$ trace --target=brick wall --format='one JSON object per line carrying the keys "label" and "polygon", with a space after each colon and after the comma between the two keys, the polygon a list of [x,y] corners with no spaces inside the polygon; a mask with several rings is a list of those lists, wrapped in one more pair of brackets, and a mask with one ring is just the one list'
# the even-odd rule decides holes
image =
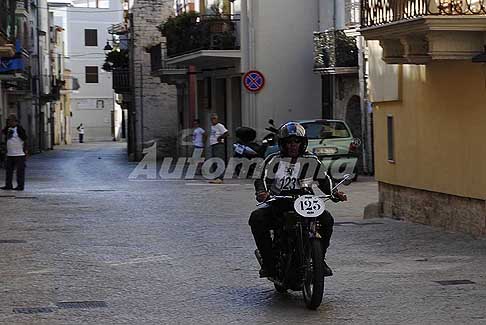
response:
{"label": "brick wall", "polygon": [[157,27],[168,17],[173,14],[173,1],[167,0],[136,0],[132,9],[132,28],[131,32],[132,42],[131,62],[132,66],[134,90],[135,95],[133,99],[137,116],[136,125],[137,129],[137,144],[143,138],[143,143],[153,140],[158,141],[158,148],[162,155],[175,155],[176,142],[178,127],[178,118],[175,86],[160,83],[160,78],[151,76],[150,54],[148,50],[153,46],[162,42],[162,36]]}
{"label": "brick wall", "polygon": [[383,217],[398,219],[439,227],[450,231],[468,233],[478,237],[486,236],[486,201],[482,200],[461,197],[440,193],[405,187],[379,182],[379,194]]}

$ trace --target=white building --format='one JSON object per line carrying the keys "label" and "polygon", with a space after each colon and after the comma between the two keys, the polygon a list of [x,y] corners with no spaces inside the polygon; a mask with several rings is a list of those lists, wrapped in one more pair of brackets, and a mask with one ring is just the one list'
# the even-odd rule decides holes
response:
{"label": "white building", "polygon": [[121,126],[121,108],[115,103],[112,85],[112,74],[101,69],[105,61],[104,48],[107,42],[111,40],[111,35],[107,32],[110,26],[121,21],[123,14],[122,4],[120,0],[76,0],[68,1],[50,0],[49,4],[55,13],[56,24],[62,26],[66,31],[67,57],[66,68],[70,70],[73,77],[77,79],[80,86],[79,90],[74,92],[72,96],[72,126],[71,131],[73,139],[77,139],[77,132],[76,127],[81,123],[85,126],[85,141],[100,141],[111,140],[115,137],[118,138]]}
{"label": "white building", "polygon": [[[215,111],[233,135],[238,126],[248,126],[257,129],[260,136],[264,134],[268,119],[273,119],[278,124],[297,119],[309,119],[322,117],[320,76],[313,72],[313,32],[319,29],[319,1],[274,0],[196,1],[175,0],[174,6],[180,13],[194,9],[202,16],[195,22],[203,28],[209,24],[209,38],[206,43],[174,53],[173,42],[174,38],[167,37],[168,56],[163,61],[162,67],[157,73],[164,82],[177,81],[179,92],[178,96],[179,108],[184,127],[190,127],[192,118],[199,118],[205,128],[209,128],[209,114]],[[250,70],[259,70],[265,78],[265,86],[257,93],[247,91],[243,84],[242,76]],[[235,42],[231,43],[227,33],[233,33]],[[220,12],[215,12],[214,4],[220,4]],[[214,17],[220,15],[222,22],[215,22]],[[228,145],[228,153],[232,149]]]}

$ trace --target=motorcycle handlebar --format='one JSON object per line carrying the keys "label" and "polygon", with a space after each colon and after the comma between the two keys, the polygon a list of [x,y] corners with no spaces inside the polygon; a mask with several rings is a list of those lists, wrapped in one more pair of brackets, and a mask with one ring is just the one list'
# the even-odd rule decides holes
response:
{"label": "motorcycle handlebar", "polygon": [[[295,199],[302,195],[297,195],[291,196],[293,195],[288,196],[274,195],[272,196],[270,196],[266,201],[262,202],[261,202],[256,205],[257,207],[263,205],[267,203],[270,203],[279,199]],[[327,200],[331,199],[334,196],[330,195],[324,195],[322,196],[318,196],[319,198]]]}

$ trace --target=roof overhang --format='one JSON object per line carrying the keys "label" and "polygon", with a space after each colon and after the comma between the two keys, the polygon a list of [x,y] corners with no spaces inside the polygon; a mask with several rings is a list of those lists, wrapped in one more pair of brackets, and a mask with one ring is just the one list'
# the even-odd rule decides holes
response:
{"label": "roof overhang", "polygon": [[241,61],[241,50],[200,50],[200,51],[189,53],[167,59],[167,64],[171,66],[186,67],[193,65],[202,70],[205,69],[219,68],[224,67],[233,66]]}

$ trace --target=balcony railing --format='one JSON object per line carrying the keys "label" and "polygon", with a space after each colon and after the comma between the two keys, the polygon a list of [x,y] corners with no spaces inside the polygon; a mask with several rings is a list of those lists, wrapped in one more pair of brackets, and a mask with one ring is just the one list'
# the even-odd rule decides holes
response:
{"label": "balcony railing", "polygon": [[[15,29],[15,18],[16,0],[2,0],[0,3],[0,38],[7,40],[11,40],[14,35]],[[0,40],[0,45],[3,43],[1,39]]]}
{"label": "balcony railing", "polygon": [[22,78],[28,78],[30,75],[30,66],[31,68],[30,57],[28,51],[22,47],[20,40],[16,40],[16,51],[14,57],[2,58],[0,56],[0,74],[5,75],[11,75],[14,79],[19,77]]}
{"label": "balcony railing", "polygon": [[124,69],[116,68],[118,69],[113,69],[113,88],[116,93],[126,93],[130,92],[130,86],[129,69]]}
{"label": "balcony railing", "polygon": [[29,10],[29,1],[27,0],[17,0],[16,9],[21,11],[25,11],[28,12]]}
{"label": "balcony railing", "polygon": [[362,27],[369,27],[382,25],[394,22],[407,20],[420,17],[429,16],[443,16],[466,15],[486,15],[486,0],[362,0],[361,5],[361,21]]}
{"label": "balcony railing", "polygon": [[190,13],[177,16],[169,19],[161,28],[163,34],[167,39],[167,56],[173,57],[201,50],[236,50],[240,48],[239,31],[239,16],[227,15],[198,16]]}
{"label": "balcony railing", "polygon": [[317,70],[327,71],[331,73],[335,73],[337,68],[349,68],[358,66],[358,50],[355,37],[347,36],[344,31],[336,30],[331,30],[329,31],[314,33],[314,69]]}

